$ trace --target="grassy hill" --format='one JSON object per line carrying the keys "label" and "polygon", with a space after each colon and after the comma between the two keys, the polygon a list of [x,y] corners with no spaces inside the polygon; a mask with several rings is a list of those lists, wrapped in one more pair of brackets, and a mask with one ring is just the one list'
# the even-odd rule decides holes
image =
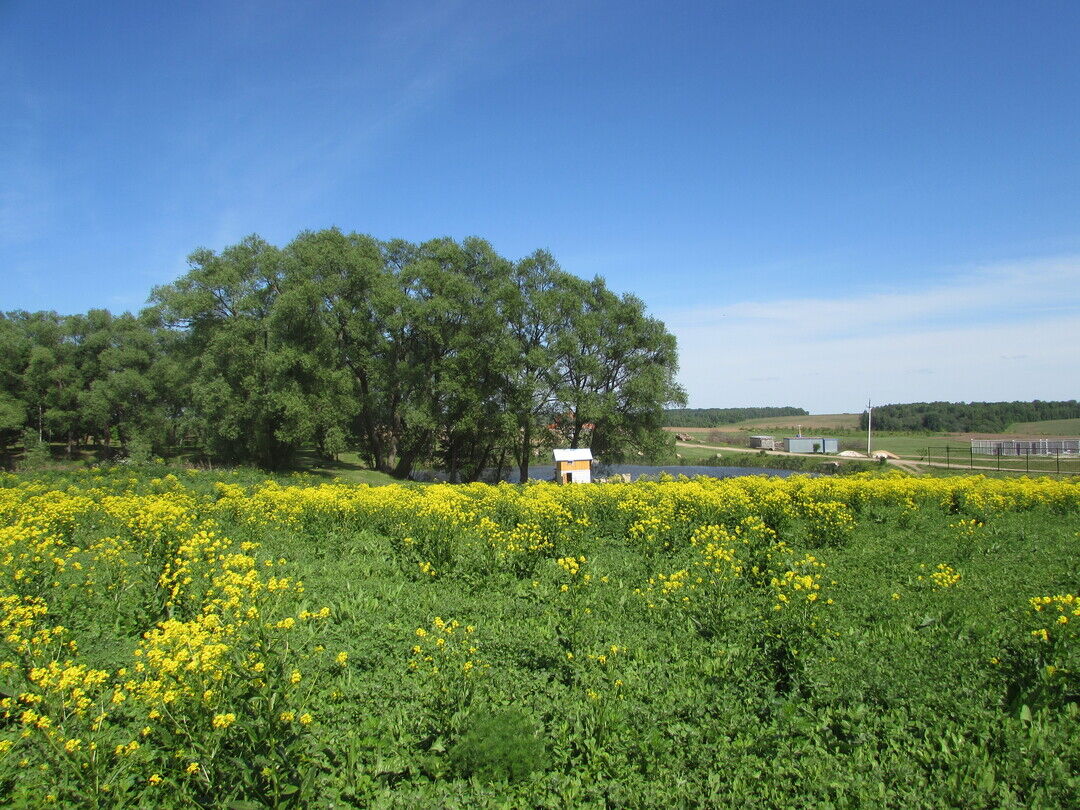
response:
{"label": "grassy hill", "polygon": [[720,428],[678,427],[667,429],[690,433],[707,432],[718,430],[725,432],[742,431],[749,432],[794,431],[801,425],[804,434],[814,431],[858,430],[859,414],[823,414],[813,415],[766,417],[745,420],[735,423],[724,425]]}
{"label": "grassy hill", "polygon": [[754,431],[768,428],[780,430],[794,430],[801,425],[804,434],[814,430],[853,430],[858,429],[859,414],[825,414],[793,417],[773,417],[745,420],[734,426],[739,429],[750,430]]}
{"label": "grassy hill", "polygon": [[1080,436],[1080,417],[1070,419],[1062,419],[1015,423],[1009,426],[1008,433],[1022,435],[1073,436]]}

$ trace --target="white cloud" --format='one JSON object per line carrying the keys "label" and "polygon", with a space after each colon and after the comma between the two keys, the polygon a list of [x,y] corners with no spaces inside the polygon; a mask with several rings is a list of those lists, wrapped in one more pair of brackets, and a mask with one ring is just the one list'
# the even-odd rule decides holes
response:
{"label": "white cloud", "polygon": [[680,342],[681,378],[694,407],[757,405],[797,405],[818,413],[859,411],[870,394],[876,402],[1066,399],[1077,398],[1076,382],[1080,373],[1080,258],[1071,258],[997,266],[963,274],[916,289],[878,292],[845,298],[790,298],[768,302],[739,302],[720,308],[670,311],[661,315]]}

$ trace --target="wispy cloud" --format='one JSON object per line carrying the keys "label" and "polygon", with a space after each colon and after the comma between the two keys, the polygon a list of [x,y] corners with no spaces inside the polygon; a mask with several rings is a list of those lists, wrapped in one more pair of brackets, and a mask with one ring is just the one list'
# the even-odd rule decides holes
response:
{"label": "wispy cloud", "polygon": [[1080,257],[1067,258],[1002,265],[961,273],[918,289],[883,291],[845,298],[785,298],[772,301],[737,302],[725,307],[664,312],[663,317],[679,339],[683,381],[695,406],[767,404],[798,404],[821,413],[859,410],[869,393],[878,401],[1075,398],[1080,359],[1074,347],[1080,342]]}
{"label": "wispy cloud", "polygon": [[740,325],[762,325],[799,334],[831,335],[856,334],[870,328],[877,331],[895,329],[906,331],[914,324],[1023,319],[1047,314],[1074,311],[1080,304],[1080,256],[1036,262],[995,266],[967,272],[917,289],[894,288],[847,298],[783,297],[767,301],[742,302],[714,309],[688,310],[679,319],[688,326],[708,325],[724,318]]}
{"label": "wispy cloud", "polygon": [[[456,0],[440,3],[384,3],[369,8],[356,47],[340,55],[340,62],[329,75],[313,71],[298,79],[291,92],[295,98],[340,97],[342,106],[332,113],[321,112],[316,126],[303,127],[288,137],[269,133],[253,145],[250,131],[274,132],[253,112],[251,125],[222,139],[210,155],[217,174],[233,176],[242,192],[222,200],[215,226],[216,244],[242,237],[256,211],[265,215],[265,200],[277,199],[284,210],[283,218],[292,222],[338,186],[359,181],[367,170],[379,166],[397,133],[414,126],[477,74],[491,69],[505,41],[535,19],[533,15],[497,5],[478,5]],[[281,91],[274,82],[248,88],[269,105],[276,104]],[[282,45],[288,41],[289,31],[278,31]]]}

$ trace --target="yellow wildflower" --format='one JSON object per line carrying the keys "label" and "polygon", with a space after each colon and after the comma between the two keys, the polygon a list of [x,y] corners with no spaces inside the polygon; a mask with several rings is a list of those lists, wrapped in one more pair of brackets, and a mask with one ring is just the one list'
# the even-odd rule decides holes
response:
{"label": "yellow wildflower", "polygon": [[214,728],[226,729],[234,723],[236,719],[236,715],[233,713],[219,713],[214,716],[212,723]]}

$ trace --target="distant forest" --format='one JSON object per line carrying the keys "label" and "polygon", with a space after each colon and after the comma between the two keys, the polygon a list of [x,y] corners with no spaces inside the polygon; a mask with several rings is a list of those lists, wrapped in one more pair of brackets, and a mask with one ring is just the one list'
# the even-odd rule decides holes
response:
{"label": "distant forest", "polygon": [[[1068,401],[994,402],[952,403],[946,402],[893,404],[873,407],[873,427],[878,430],[944,432],[1004,432],[1012,423],[1059,419],[1080,418],[1080,404],[1075,400]],[[867,429],[867,412],[860,415],[860,428]]]}
{"label": "distant forest", "polygon": [[773,417],[802,416],[810,415],[805,409],[792,407],[749,407],[745,408],[670,409],[664,411],[664,424],[669,427],[703,427],[708,428],[735,423],[749,419]]}

